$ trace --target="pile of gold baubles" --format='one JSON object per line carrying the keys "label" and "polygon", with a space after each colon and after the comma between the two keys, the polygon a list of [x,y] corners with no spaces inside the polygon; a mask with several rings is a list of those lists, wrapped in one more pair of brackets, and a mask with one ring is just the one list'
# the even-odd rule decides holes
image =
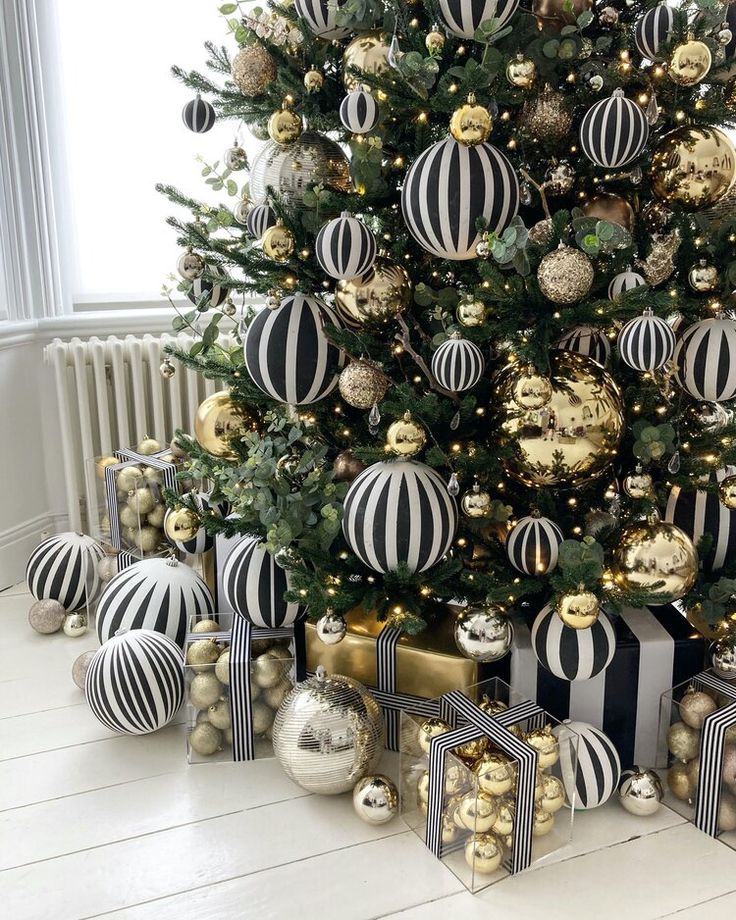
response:
{"label": "pile of gold baubles", "polygon": [[[492,874],[500,867],[507,852],[512,850],[515,830],[517,773],[514,761],[506,755],[494,748],[489,738],[484,737],[453,750],[445,765],[442,829],[442,842],[448,846],[465,837],[465,859],[474,871],[483,874]],[[534,837],[540,837],[552,832],[556,813],[565,803],[565,790],[561,779],[549,772],[560,759],[559,743],[551,729],[551,725],[525,732],[515,725],[511,730],[538,752],[538,769],[535,787]],[[431,738],[451,730],[448,724],[437,718],[429,718],[418,726],[418,746],[424,754],[429,755]],[[427,815],[430,775],[426,768],[418,777],[416,789],[417,804],[422,814]],[[507,709],[506,703],[484,697],[479,705],[482,710],[492,716]],[[473,782],[477,781],[477,795]]]}
{"label": "pile of gold baubles", "polygon": [[411,304],[412,287],[409,275],[400,264],[384,256],[379,255],[368,273],[358,278],[338,281],[335,292],[335,305],[340,316],[349,327],[356,328],[366,324],[381,324],[393,319]]}
{"label": "pile of gold baubles", "polygon": [[246,432],[258,432],[260,428],[260,420],[254,415],[249,414],[244,407],[237,405],[227,391],[221,391],[205,399],[197,409],[194,422],[194,437],[201,447],[213,457],[232,460],[238,459],[238,455],[233,446]]}
{"label": "pile of gold baubles", "polygon": [[736,176],[736,150],[730,138],[721,130],[709,127],[683,126],[667,134],[660,142],[653,155],[650,168],[653,192],[664,203],[675,203],[690,211],[694,211],[714,205],[727,193]]}

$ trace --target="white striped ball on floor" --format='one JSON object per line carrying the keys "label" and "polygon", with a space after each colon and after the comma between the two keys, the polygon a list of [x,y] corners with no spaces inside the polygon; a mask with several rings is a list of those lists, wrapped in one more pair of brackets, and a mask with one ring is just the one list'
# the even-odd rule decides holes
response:
{"label": "white striped ball on floor", "polygon": [[561,530],[557,524],[550,519],[542,516],[537,513],[520,519],[508,535],[506,546],[508,558],[516,570],[532,576],[546,574],[554,570],[557,565],[559,548],[564,538]]}
{"label": "white striped ball on floor", "polygon": [[214,125],[216,118],[215,110],[211,104],[197,95],[195,99],[186,104],[182,112],[182,118],[186,127],[193,132],[198,133],[204,133],[209,131]]}
{"label": "white striped ball on floor", "polygon": [[610,98],[598,101],[585,113],[580,128],[580,141],[583,152],[591,161],[602,168],[617,169],[626,166],[639,156],[646,144],[649,136],[649,125],[644,112],[638,104],[626,98],[621,88],[615,90]]}
{"label": "white striped ball on floor", "polygon": [[618,273],[609,284],[608,291],[608,296],[610,300],[615,300],[622,295],[641,286],[646,286],[646,281],[640,274],[629,269],[628,270]]}
{"label": "white striped ball on floor", "polygon": [[259,537],[245,537],[230,552],[224,565],[222,582],[225,601],[234,611],[257,627],[266,628],[278,628],[292,625],[302,613],[302,609],[298,604],[284,600],[284,594],[290,587],[289,573],[276,564],[273,555],[266,550]]}
{"label": "white striped ball on floor", "polygon": [[307,22],[310,29],[316,36],[328,40],[336,40],[346,37],[351,31],[347,28],[336,26],[336,15],[340,8],[347,0],[294,0],[294,7],[298,15]]}
{"label": "white striped ball on floor", "polygon": [[642,315],[631,320],[625,324],[618,336],[617,344],[622,360],[630,367],[639,371],[651,371],[662,367],[671,359],[675,349],[676,337],[668,323],[663,319],[654,315],[651,310],[646,310]]}
{"label": "white striped ball on floor", "polygon": [[431,367],[432,373],[436,381],[446,390],[453,392],[460,392],[470,389],[478,383],[482,376],[485,366],[485,361],[481,349],[474,343],[461,337],[456,333],[439,346],[432,356]]}
{"label": "white striped ball on floor", "polygon": [[85,694],[90,708],[97,719],[110,730],[127,735],[147,734],[163,727],[174,717],[184,700],[184,662],[181,648],[165,635],[148,629],[133,629],[109,639],[95,654],[88,666],[85,681]]}
{"label": "white striped ball on floor", "polygon": [[520,0],[439,0],[439,8],[442,21],[448,30],[454,35],[461,38],[472,39],[478,27],[486,20],[494,19],[500,29],[509,21],[519,7]]}
{"label": "white striped ball on floor", "polygon": [[676,347],[674,357],[676,368],[676,378],[680,386],[694,399],[712,402],[726,402],[736,397],[736,322],[724,315],[698,321],[686,329]]}
{"label": "white striped ball on floor", "polygon": [[568,801],[572,803],[574,798],[574,808],[585,810],[595,808],[605,803],[617,789],[621,772],[620,760],[616,748],[608,737],[599,729],[588,723],[580,721],[566,721],[556,732],[566,729],[576,733],[579,739],[577,747],[577,773],[575,777],[574,745],[564,744],[560,746],[560,767]]}
{"label": "white striped ball on floor", "polygon": [[331,277],[337,280],[348,280],[365,275],[372,267],[377,255],[377,244],[374,234],[360,221],[345,211],[340,216],[329,221],[321,227],[315,242],[315,253],[321,268]]}
{"label": "white striped ball on floor", "polygon": [[45,539],[34,549],[28,560],[25,573],[28,590],[36,600],[50,599],[58,601],[68,613],[82,608],[96,599],[102,584],[96,567],[105,555],[103,547],[90,536],[73,532],[63,532]]}
{"label": "white striped ball on floor", "polygon": [[[186,295],[191,302],[199,307],[201,301],[203,301],[204,308],[211,307],[215,308],[223,304],[229,295],[229,288],[222,284],[204,276],[194,280]],[[216,265],[208,265],[205,271],[227,282],[227,275]]]}
{"label": "white striped ball on floor", "polygon": [[635,24],[634,39],[637,48],[642,57],[653,61],[662,60],[659,51],[660,46],[668,43],[671,38],[674,21],[674,9],[663,2],[647,12]]}
{"label": "white striped ball on floor", "polygon": [[[663,520],[674,524],[686,533],[697,547],[702,537],[706,534],[712,538],[711,546],[707,554],[701,561],[703,570],[708,573],[720,570],[736,553],[736,512],[729,509],[720,501],[718,493],[701,490],[687,491],[676,485],[670,491]],[[736,473],[736,467],[730,466],[712,473],[710,479],[712,483],[719,483]]]}
{"label": "white striped ball on floor", "polygon": [[246,228],[249,235],[257,239],[261,239],[266,231],[271,227],[276,225],[277,217],[273,208],[267,204],[261,204],[253,206],[248,213],[246,220]]}
{"label": "white striped ball on floor", "polygon": [[604,367],[611,356],[611,345],[606,335],[598,329],[590,326],[579,326],[566,331],[553,347],[563,351],[576,353],[592,359]]}
{"label": "white striped ball on floor", "polygon": [[584,681],[596,676],[609,666],[615,651],[615,633],[610,621],[605,613],[601,613],[597,621],[587,629],[579,630],[565,626],[552,605],[548,603],[537,616],[531,629],[531,642],[534,653],[540,664],[558,678],[569,681]]}
{"label": "white striped ball on floor", "polygon": [[373,130],[378,123],[380,114],[378,102],[372,94],[361,86],[347,95],[340,104],[339,113],[340,120],[345,128],[355,134],[366,134]]}

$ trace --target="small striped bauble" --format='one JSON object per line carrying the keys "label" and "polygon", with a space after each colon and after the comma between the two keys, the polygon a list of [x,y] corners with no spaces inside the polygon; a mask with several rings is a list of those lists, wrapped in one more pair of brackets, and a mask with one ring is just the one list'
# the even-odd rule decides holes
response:
{"label": "small striped bauble", "polygon": [[454,335],[440,345],[434,353],[432,358],[431,365],[432,374],[441,387],[451,392],[461,392],[471,388],[477,384],[483,374],[485,363],[481,349],[474,343],[462,338],[458,335]]}
{"label": "small striped bauble", "polygon": [[340,326],[335,313],[320,300],[297,293],[285,298],[276,310],[264,309],[256,315],[248,328],[244,344],[245,365],[254,383],[264,392],[280,402],[296,405],[310,404],[326,397],[337,385],[339,372],[345,363],[344,353],[328,340],[323,331],[324,323]]}
{"label": "small striped bauble", "polygon": [[588,326],[579,326],[573,328],[564,334],[557,342],[555,346],[558,350],[579,354],[592,359],[604,367],[611,355],[611,345],[606,335],[598,329]]}
{"label": "small striped bauble", "polygon": [[100,600],[97,611],[97,632],[99,640],[103,644],[120,630],[150,629],[166,635],[179,645],[183,645],[188,624],[191,618],[208,619],[214,614],[213,598],[205,582],[188,566],[178,563],[176,559],[155,557],[142,560],[131,565],[113,577],[108,584]]}
{"label": "small striped bauble", "polygon": [[[218,307],[224,303],[229,295],[229,288],[203,275],[192,282],[191,286],[187,292],[187,296],[192,303],[199,306],[202,301],[205,307]],[[218,277],[224,281],[228,278],[217,265],[210,265],[206,267],[206,273]]]}
{"label": "small striped bauble", "polygon": [[615,632],[607,616],[603,612],[591,627],[586,629],[575,629],[565,625],[552,605],[546,605],[537,616],[532,627],[531,640],[533,651],[540,664],[558,678],[569,681],[584,681],[596,676],[610,664],[615,651]]}
{"label": "small striped bauble", "polygon": [[695,399],[711,402],[723,402],[736,398],[736,322],[724,316],[720,316],[702,320],[688,327],[677,344],[674,356],[677,380],[681,387]]}
{"label": "small striped bauble", "polygon": [[275,211],[269,204],[260,204],[252,207],[249,212],[246,221],[246,228],[249,235],[257,239],[261,239],[268,228],[276,225],[277,219]]}
{"label": "small striped bauble", "polygon": [[258,628],[279,628],[289,626],[295,622],[302,611],[300,605],[285,600],[284,595],[290,587],[288,572],[276,564],[273,556],[263,546],[259,537],[244,537],[230,552],[224,565],[222,582],[225,601],[234,611]]}
{"label": "small striped bauble", "polygon": [[452,260],[466,260],[476,258],[476,246],[481,238],[475,223],[481,218],[488,222],[488,230],[501,234],[517,213],[519,206],[519,182],[512,165],[503,153],[486,143],[468,147],[448,137],[427,148],[414,162],[408,172],[402,191],[402,210],[406,225],[419,244],[437,257]]}
{"label": "small striped bauble", "polygon": [[350,216],[348,212],[343,212],[340,216],[331,220],[322,226],[315,241],[315,254],[322,269],[335,280],[347,280],[360,277],[369,271],[375,261],[377,253],[377,244],[374,234],[359,220]]}
{"label": "small striped bauble", "polygon": [[662,367],[671,359],[674,352],[676,339],[673,331],[665,320],[654,315],[651,310],[646,310],[642,315],[627,322],[619,333],[617,344],[622,360],[630,367],[639,371],[651,371]]}
{"label": "small striped bauble", "polygon": [[649,124],[641,107],[624,96],[623,90],[617,89],[611,97],[597,102],[586,112],[580,127],[580,140],[583,151],[590,160],[599,166],[610,169],[622,168],[634,160],[641,152],[646,144],[649,134]]}
{"label": "small striped bauble", "polygon": [[554,570],[557,565],[559,548],[564,538],[561,530],[557,524],[550,519],[542,516],[537,513],[520,519],[509,534],[506,543],[506,549],[509,560],[516,570],[531,576],[546,574]]}
{"label": "small striped bauble", "polygon": [[[194,555],[203,554],[214,547],[214,535],[208,533],[201,524],[192,538],[185,540],[172,539],[167,528],[167,522],[172,514],[177,512],[173,509],[168,509],[164,519],[164,531],[171,543],[184,553]],[[213,514],[223,518],[228,515],[230,507],[228,502],[221,499],[216,501],[211,499],[209,492],[199,492],[194,497],[194,502],[201,514]]]}
{"label": "small striped bauble", "polygon": [[184,698],[184,660],[182,650],[164,634],[146,629],[135,629],[110,638],[96,653],[87,668],[85,683],[86,699],[95,717],[108,729],[125,735],[140,735],[156,731],[170,722],[179,710]]}
{"label": "small striped bauble", "polygon": [[98,563],[106,556],[103,547],[90,536],[73,532],[63,532],[45,539],[32,551],[26,566],[26,580],[29,591],[36,600],[50,599],[58,601],[68,612],[79,610],[95,600],[102,584],[97,573]]}
{"label": "small striped bauble", "polygon": [[578,737],[577,751],[574,745],[560,745],[560,769],[568,801],[576,809],[585,810],[595,808],[605,803],[618,788],[621,769],[619,756],[613,742],[601,731],[588,723],[577,721],[566,721],[563,728],[575,733]]}
{"label": "small striped bauble", "polygon": [[355,134],[366,134],[375,128],[379,119],[379,106],[373,95],[363,88],[360,87],[350,93],[342,100],[339,111],[339,117],[344,127]]}
{"label": "small striped bauble", "polygon": [[[686,491],[675,485],[670,491],[664,516],[664,520],[675,525],[685,532],[696,547],[704,535],[711,537],[711,545],[707,555],[701,557],[703,570],[708,573],[717,571],[736,556],[736,512],[729,509],[721,502],[717,491],[711,492],[703,490]],[[712,473],[710,479],[712,484],[719,483],[728,477],[736,474],[736,467],[727,467]]]}
{"label": "small striped bauble", "polygon": [[346,37],[351,31],[347,28],[336,26],[336,13],[347,0],[294,0],[294,8],[299,16],[306,21],[311,31],[317,36],[324,39],[334,40]]}
{"label": "small striped bauble", "polygon": [[646,280],[639,274],[629,269],[617,274],[609,284],[608,291],[608,296],[610,300],[614,300],[630,291],[642,286],[646,286]]}
{"label": "small striped bauble", "polygon": [[185,105],[182,111],[182,118],[184,123],[188,129],[196,133],[204,133],[210,130],[213,126],[216,119],[215,110],[211,104],[198,95]]}
{"label": "small striped bauble", "polygon": [[637,21],[634,33],[634,41],[639,52],[643,57],[653,61],[660,59],[659,48],[670,41],[674,22],[674,9],[664,2],[647,12]]}
{"label": "small striped bauble", "polygon": [[367,567],[379,572],[395,571],[403,561],[412,572],[423,572],[437,564],[450,548],[457,529],[458,515],[455,501],[448,493],[446,484],[432,468],[415,461],[386,461],[376,463],[366,469],[353,481],[345,497],[343,515],[343,533],[350,548]]}
{"label": "small striped bauble", "polygon": [[487,20],[495,19],[501,29],[514,14],[519,6],[520,0],[439,0],[440,16],[447,30],[459,38],[472,39],[479,26]]}

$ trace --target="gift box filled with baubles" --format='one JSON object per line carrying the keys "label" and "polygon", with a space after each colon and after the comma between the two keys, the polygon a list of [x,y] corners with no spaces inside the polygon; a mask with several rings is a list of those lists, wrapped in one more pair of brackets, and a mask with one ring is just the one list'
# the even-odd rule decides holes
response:
{"label": "gift box filled with baubles", "polygon": [[238,615],[226,613],[191,623],[185,644],[185,694],[188,762],[192,763],[241,761],[273,756],[272,732],[275,713],[297,680],[295,628],[257,629]]}
{"label": "gift box filled with baubles", "polygon": [[471,892],[475,892],[534,865],[571,841],[574,807],[577,782],[578,734],[530,701],[525,701],[503,681],[496,678],[460,691],[451,691],[436,701],[440,716],[426,717],[402,712],[400,765],[402,817],[410,827]]}
{"label": "gift box filled with baubles", "polygon": [[674,687],[663,695],[661,700],[658,766],[666,770],[665,803],[674,810],[691,821],[702,831],[736,848],[736,681],[722,679],[715,667]]}

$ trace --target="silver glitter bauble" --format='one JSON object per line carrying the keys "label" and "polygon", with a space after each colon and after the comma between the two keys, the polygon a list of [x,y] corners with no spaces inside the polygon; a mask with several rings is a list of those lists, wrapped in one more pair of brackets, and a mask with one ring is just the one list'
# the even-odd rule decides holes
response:
{"label": "silver glitter bauble", "polygon": [[371,825],[382,825],[392,820],[398,814],[398,792],[395,784],[387,776],[380,774],[366,776],[360,780],[353,790],[353,806],[356,813],[362,820]]}
{"label": "silver glitter bauble", "polygon": [[657,812],[664,797],[664,791],[658,775],[652,770],[636,766],[630,770],[624,771],[619,787],[619,800],[624,809],[636,816],[650,816]]}
{"label": "silver glitter bauble", "polygon": [[466,658],[480,662],[492,662],[503,658],[510,650],[513,637],[513,628],[510,620],[499,607],[488,605],[467,607],[457,618],[454,627],[455,642],[459,650]]}
{"label": "silver glitter bauble", "polygon": [[75,638],[82,636],[87,632],[88,622],[86,614],[78,612],[67,614],[64,620],[63,627],[63,631],[68,637]]}
{"label": "silver glitter bauble", "polygon": [[52,599],[42,599],[34,602],[29,610],[28,621],[31,627],[40,634],[51,634],[59,631],[64,624],[66,613],[65,609],[59,601]]}
{"label": "silver glitter bauble", "polygon": [[117,556],[111,555],[106,555],[97,563],[97,573],[100,580],[106,583],[118,573],[118,561]]}
{"label": "silver glitter bauble", "polygon": [[362,685],[350,678],[338,675],[327,676],[325,668],[319,667],[315,676],[296,686],[286,698],[277,713],[273,730],[274,753],[286,774],[304,790],[319,794],[338,794],[352,790],[357,782],[375,767],[383,746],[383,723],[380,707]]}
{"label": "silver glitter bauble", "polygon": [[344,639],[347,632],[347,625],[343,616],[332,611],[329,611],[317,621],[316,626],[317,636],[322,643],[328,646],[336,645]]}
{"label": "silver glitter bauble", "polygon": [[76,658],[72,666],[72,678],[75,684],[79,689],[84,690],[87,671],[90,663],[96,654],[96,650],[90,650],[83,653]]}
{"label": "silver glitter bauble", "polygon": [[729,680],[736,678],[736,642],[730,638],[728,639],[722,639],[714,643],[711,649],[712,668],[716,675],[722,679]]}

